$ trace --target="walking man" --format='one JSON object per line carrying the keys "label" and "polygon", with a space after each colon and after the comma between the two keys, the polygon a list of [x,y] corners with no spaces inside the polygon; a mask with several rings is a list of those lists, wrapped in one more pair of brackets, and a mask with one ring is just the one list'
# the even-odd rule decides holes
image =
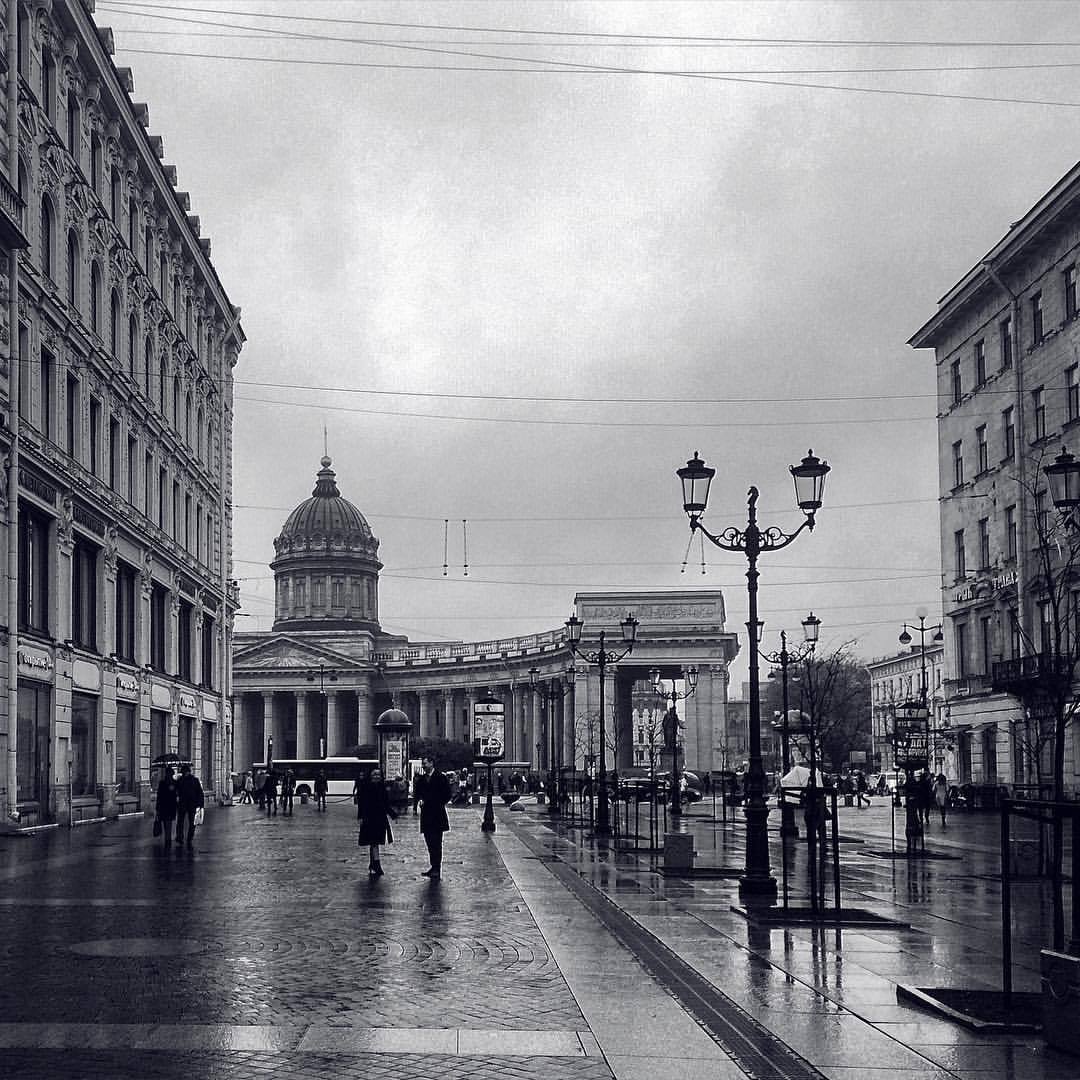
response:
{"label": "walking man", "polygon": [[196,826],[196,811],[204,807],[204,793],[199,780],[192,772],[190,765],[185,764],[181,766],[181,775],[176,785],[178,810],[177,819],[177,844],[184,843],[185,821],[187,825],[187,834],[186,845],[189,850],[193,847],[193,839]]}
{"label": "walking man", "polygon": [[314,793],[317,811],[326,811],[326,798],[328,790],[328,781],[324,769],[320,769],[314,781]]}
{"label": "walking man", "polygon": [[440,879],[444,833],[450,830],[446,807],[451,797],[450,785],[444,773],[435,769],[435,760],[428,755],[422,759],[422,773],[416,780],[413,799],[414,807],[420,803],[420,830],[424,838],[429,852],[430,868],[422,874],[434,880]]}

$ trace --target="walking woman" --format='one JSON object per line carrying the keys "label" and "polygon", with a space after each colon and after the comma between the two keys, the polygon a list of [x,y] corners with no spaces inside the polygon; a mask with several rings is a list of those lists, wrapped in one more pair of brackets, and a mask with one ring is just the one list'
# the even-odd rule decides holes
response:
{"label": "walking woman", "polygon": [[935,780],[933,790],[934,800],[939,811],[941,819],[941,824],[943,828],[947,827],[946,817],[949,799],[948,798],[948,784],[947,779],[943,773],[939,773]]}
{"label": "walking woman", "polygon": [[178,793],[172,767],[166,767],[158,786],[156,795],[155,812],[157,820],[161,822],[164,847],[168,851],[172,845],[173,827],[177,816],[178,804]]}
{"label": "walking woman", "polygon": [[389,818],[397,818],[382,778],[380,769],[375,767],[365,781],[358,780],[354,787],[354,799],[360,824],[357,843],[361,846],[368,845],[370,854],[368,874],[375,877],[384,875],[380,860],[380,846],[393,842]]}

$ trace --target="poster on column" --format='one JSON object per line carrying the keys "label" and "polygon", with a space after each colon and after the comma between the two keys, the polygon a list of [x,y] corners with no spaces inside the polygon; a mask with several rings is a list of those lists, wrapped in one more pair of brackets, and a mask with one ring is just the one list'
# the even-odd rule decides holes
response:
{"label": "poster on column", "polygon": [[474,706],[473,715],[473,750],[475,760],[491,763],[503,759],[505,752],[505,727],[504,706],[502,702],[491,698],[486,698],[477,701]]}

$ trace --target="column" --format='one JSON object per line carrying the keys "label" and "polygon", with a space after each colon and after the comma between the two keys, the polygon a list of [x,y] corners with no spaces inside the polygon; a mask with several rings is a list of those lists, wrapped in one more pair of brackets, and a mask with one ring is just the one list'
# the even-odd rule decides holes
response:
{"label": "column", "polygon": [[427,689],[418,690],[419,708],[418,727],[420,738],[429,738],[432,734],[432,719],[431,715],[432,691]]}
{"label": "column", "polygon": [[358,685],[356,689],[358,712],[358,743],[363,744],[377,746],[377,740],[371,708],[371,698],[370,685]]}
{"label": "column", "polygon": [[308,758],[316,756],[318,747],[317,738],[312,738],[311,726],[308,711],[308,694],[304,690],[294,694],[296,713],[296,758]]}
{"label": "column", "polygon": [[467,691],[465,698],[465,705],[467,713],[467,724],[466,731],[462,734],[468,736],[471,741],[474,737],[473,720],[475,713],[475,706],[481,695],[476,689]]}
{"label": "column", "polygon": [[338,702],[338,696],[337,691],[328,691],[325,697],[326,721],[327,755],[340,755],[344,753],[346,745],[344,734],[339,723]]}
{"label": "column", "polygon": [[258,752],[253,756],[253,760],[261,760],[265,762],[269,738],[273,737],[276,754],[283,743],[275,726],[274,705],[274,691],[262,691],[263,711],[261,742]]}
{"label": "column", "polygon": [[575,763],[575,692],[574,683],[565,687],[562,700],[562,725],[561,734],[562,744],[561,765],[573,767]]}
{"label": "column", "polygon": [[455,707],[455,692],[451,687],[443,690],[443,712],[442,735],[449,740],[453,739],[456,726]]}
{"label": "column", "polygon": [[615,766],[618,771],[634,765],[633,731],[633,714],[632,705],[634,677],[631,671],[616,671],[616,676],[613,680],[613,689],[615,696],[613,713],[615,730]]}

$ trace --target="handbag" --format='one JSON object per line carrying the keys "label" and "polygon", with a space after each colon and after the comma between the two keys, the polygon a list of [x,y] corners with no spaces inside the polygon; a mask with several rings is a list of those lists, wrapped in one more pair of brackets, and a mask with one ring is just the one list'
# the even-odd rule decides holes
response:
{"label": "handbag", "polygon": [[201,807],[196,808],[194,815],[193,822],[195,826],[199,826],[203,824],[204,818],[204,808],[200,806]]}
{"label": "handbag", "polygon": [[153,837],[159,837],[163,831],[163,825],[161,820],[159,817],[155,816],[153,823]]}

